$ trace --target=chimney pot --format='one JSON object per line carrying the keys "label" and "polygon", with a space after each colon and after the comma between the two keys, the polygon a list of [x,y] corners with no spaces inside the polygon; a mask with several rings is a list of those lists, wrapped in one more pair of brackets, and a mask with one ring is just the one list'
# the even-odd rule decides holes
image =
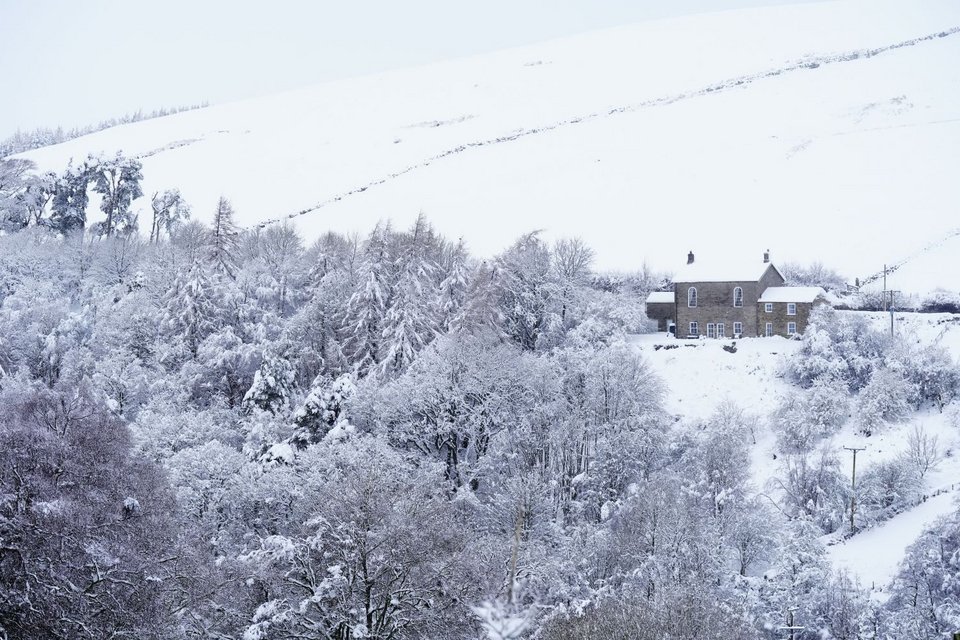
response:
{"label": "chimney pot", "polygon": [[763,256],[763,262],[765,263],[769,263],[770,261],[770,253],[768,248],[764,253]]}
{"label": "chimney pot", "polygon": [[691,250],[688,254],[687,260],[687,264],[693,264],[694,262],[694,254]]}

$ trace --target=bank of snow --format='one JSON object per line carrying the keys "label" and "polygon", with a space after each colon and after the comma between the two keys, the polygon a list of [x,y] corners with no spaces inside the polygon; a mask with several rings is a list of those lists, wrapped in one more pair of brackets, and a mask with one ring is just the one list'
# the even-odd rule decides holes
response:
{"label": "bank of snow", "polygon": [[[960,64],[960,3],[943,0],[847,0],[749,9],[648,22],[465,59],[338,82],[254,100],[216,106],[122,126],[25,154],[45,170],[62,170],[70,158],[120,150],[144,158],[145,194],[178,186],[198,217],[209,221],[221,194],[233,199],[241,224],[254,225],[309,209],[291,220],[311,237],[327,230],[368,232],[378,219],[389,217],[404,227],[423,210],[446,237],[463,237],[478,255],[495,254],[520,234],[539,228],[551,236],[580,236],[595,249],[601,269],[637,269],[645,258],[656,268],[671,269],[693,248],[701,254],[753,254],[770,247],[779,261],[820,259],[852,278],[869,275],[947,234],[955,227],[953,204],[960,199]],[[956,286],[949,274],[957,273],[960,237],[923,257],[923,268],[898,270],[890,285],[907,291]]]}

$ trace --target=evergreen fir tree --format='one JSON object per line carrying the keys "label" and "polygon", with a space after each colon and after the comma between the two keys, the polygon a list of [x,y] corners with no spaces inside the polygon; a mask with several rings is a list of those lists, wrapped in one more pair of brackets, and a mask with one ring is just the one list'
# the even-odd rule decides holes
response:
{"label": "evergreen fir tree", "polygon": [[450,331],[453,327],[456,319],[467,301],[469,284],[469,274],[466,262],[467,256],[465,245],[462,238],[450,253],[447,262],[446,274],[439,286],[439,299],[438,304],[441,320],[440,325],[444,331]]}
{"label": "evergreen fir tree", "polygon": [[236,276],[237,265],[237,256],[239,245],[239,231],[233,219],[234,213],[233,207],[225,197],[220,197],[209,237],[207,258],[215,274],[232,278]]}
{"label": "evergreen fir tree", "polygon": [[406,239],[395,264],[396,280],[390,304],[386,312],[382,335],[384,339],[384,354],[381,367],[383,372],[402,372],[414,359],[416,354],[437,335],[436,309],[437,293],[434,278],[437,268],[431,257],[431,251],[434,247],[435,238],[431,229],[422,214]]}
{"label": "evergreen fir tree", "polygon": [[245,412],[249,413],[257,408],[275,415],[285,410],[289,405],[295,389],[295,373],[287,358],[286,348],[282,348],[278,351],[266,354],[254,378],[252,385],[243,398],[242,405]]}
{"label": "evergreen fir tree", "polygon": [[185,344],[194,357],[201,341],[216,329],[217,306],[213,296],[212,286],[201,264],[194,264],[189,271],[176,281],[165,297],[165,317],[164,326],[170,334],[182,336]]}
{"label": "evergreen fir tree", "polygon": [[364,255],[360,266],[358,284],[347,305],[345,328],[347,334],[346,345],[355,369],[362,375],[378,362],[381,350],[384,316],[390,294],[389,248],[387,242],[389,229],[378,225],[366,242]]}

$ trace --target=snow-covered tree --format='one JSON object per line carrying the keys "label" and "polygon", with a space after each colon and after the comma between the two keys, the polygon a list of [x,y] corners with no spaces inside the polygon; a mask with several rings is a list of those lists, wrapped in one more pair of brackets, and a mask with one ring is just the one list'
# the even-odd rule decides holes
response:
{"label": "snow-covered tree", "polygon": [[357,392],[351,374],[345,373],[331,382],[321,377],[315,380],[309,392],[294,414],[293,419],[295,430],[292,440],[298,447],[304,448],[310,444],[318,443],[336,426],[345,419],[345,404]]}
{"label": "snow-covered tree", "polygon": [[107,218],[96,226],[95,231],[99,236],[110,236],[116,233],[128,233],[136,229],[136,218],[130,210],[131,202],[143,195],[140,183],[143,178],[142,165],[138,159],[124,157],[118,152],[114,158],[90,158],[88,162],[95,192],[101,195],[101,210]]}
{"label": "snow-covered tree", "polygon": [[35,169],[35,164],[28,160],[11,158],[0,158],[0,231],[17,231],[24,228],[31,222],[32,212],[27,200],[30,184],[30,176],[29,172]]}
{"label": "snow-covered tree", "polygon": [[217,307],[212,284],[207,275],[203,264],[197,262],[190,270],[180,276],[164,296],[165,313],[163,327],[165,333],[181,339],[191,354],[195,355],[200,344],[209,334],[216,330],[219,312]]}
{"label": "snow-covered tree", "polygon": [[208,239],[206,260],[211,267],[213,274],[233,278],[236,273],[240,232],[234,221],[234,211],[232,205],[225,197],[221,197],[218,202]]}
{"label": "snow-covered tree", "polygon": [[884,368],[880,368],[873,371],[869,381],[859,394],[857,401],[857,421],[860,428],[864,433],[869,434],[886,424],[900,419],[906,415],[911,406],[911,399],[915,396],[916,388],[897,371]]}
{"label": "snow-covered tree", "polygon": [[89,203],[88,188],[93,178],[93,167],[86,163],[76,166],[71,163],[64,172],[57,180],[54,195],[51,202],[50,226],[62,234],[66,235],[74,231],[84,229],[86,225],[88,201]]}
{"label": "snow-covered tree", "polygon": [[383,341],[383,329],[386,310],[390,300],[392,273],[388,241],[389,229],[378,225],[366,241],[358,274],[357,285],[348,302],[344,324],[344,331],[347,337],[345,342],[353,365],[359,373],[363,374],[380,361]]}
{"label": "snow-covered tree", "polygon": [[500,273],[501,310],[504,318],[504,326],[508,336],[525,349],[534,350],[542,333],[547,329],[550,318],[550,304],[557,291],[551,275],[551,253],[537,231],[524,236],[498,258]]}
{"label": "snow-covered tree", "polygon": [[444,275],[438,287],[439,291],[438,309],[440,316],[440,329],[447,332],[454,328],[455,323],[467,301],[470,277],[470,273],[467,261],[468,257],[465,245],[462,238],[455,247],[448,253],[443,267]]}
{"label": "snow-covered tree", "polygon": [[160,240],[161,232],[165,231],[169,237],[175,226],[188,219],[191,211],[190,206],[186,203],[178,189],[171,189],[161,192],[155,192],[151,198],[152,221],[149,238],[152,243]]}
{"label": "snow-covered tree", "polygon": [[295,390],[295,374],[287,359],[288,348],[281,348],[264,354],[261,364],[254,376],[253,382],[243,398],[242,403],[243,408],[248,412],[258,409],[274,414],[282,413],[290,406]]}
{"label": "snow-covered tree", "polygon": [[394,264],[394,281],[390,302],[384,315],[382,332],[383,342],[382,369],[383,373],[401,373],[415,358],[417,353],[433,339],[438,331],[436,302],[437,296],[435,277],[438,269],[431,256],[432,246],[435,242],[432,230],[421,214],[407,238],[402,242]]}

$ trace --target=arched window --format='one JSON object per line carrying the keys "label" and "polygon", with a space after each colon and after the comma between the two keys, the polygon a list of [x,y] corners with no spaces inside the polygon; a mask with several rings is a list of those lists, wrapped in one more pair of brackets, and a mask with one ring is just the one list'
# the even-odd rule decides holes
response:
{"label": "arched window", "polygon": [[743,289],[740,287],[735,287],[733,291],[733,303],[734,307],[743,307]]}
{"label": "arched window", "polygon": [[688,307],[697,307],[697,291],[695,287],[690,287],[688,290]]}

